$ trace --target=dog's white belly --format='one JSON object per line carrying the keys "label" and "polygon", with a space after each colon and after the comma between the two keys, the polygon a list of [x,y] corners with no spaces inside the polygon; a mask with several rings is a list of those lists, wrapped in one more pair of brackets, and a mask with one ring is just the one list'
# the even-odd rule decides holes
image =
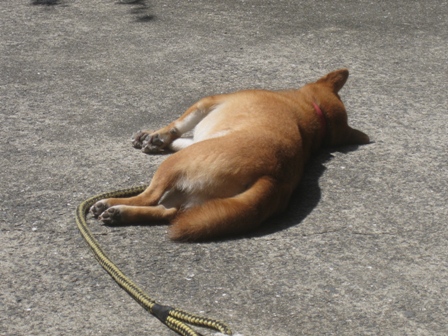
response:
{"label": "dog's white belly", "polygon": [[179,209],[181,208],[185,209],[202,204],[209,198],[199,193],[189,193],[183,190],[177,188],[173,188],[165,192],[159,201],[157,205],[161,205],[168,209],[175,208]]}
{"label": "dog's white belly", "polygon": [[212,138],[220,137],[225,135],[230,132],[230,128],[223,128],[218,125],[223,125],[226,118],[223,113],[224,106],[220,105],[212,111],[202,120],[198,123],[194,130],[193,141],[197,142]]}
{"label": "dog's white belly", "polygon": [[216,198],[225,198],[235,196],[243,191],[241,187],[233,183],[225,183],[217,179],[210,175],[204,174],[200,174],[200,176],[197,175],[188,177],[186,176],[182,177],[175,183],[174,187],[166,191],[160,199],[158,203],[166,208],[181,208],[185,209],[202,204],[208,200]]}

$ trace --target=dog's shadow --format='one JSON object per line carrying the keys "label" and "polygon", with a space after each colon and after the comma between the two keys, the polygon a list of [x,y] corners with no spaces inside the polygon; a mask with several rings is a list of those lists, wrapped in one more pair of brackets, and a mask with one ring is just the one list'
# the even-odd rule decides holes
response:
{"label": "dog's shadow", "polygon": [[322,150],[317,155],[312,158],[305,168],[303,177],[297,188],[292,195],[287,208],[282,214],[272,217],[265,222],[256,230],[244,236],[245,238],[260,237],[272,234],[289,228],[299,224],[310,214],[320,201],[321,197],[321,190],[319,186],[319,180],[327,168],[324,165],[335,157],[331,154],[335,152],[348,153],[355,150],[360,146],[348,146],[343,148]]}

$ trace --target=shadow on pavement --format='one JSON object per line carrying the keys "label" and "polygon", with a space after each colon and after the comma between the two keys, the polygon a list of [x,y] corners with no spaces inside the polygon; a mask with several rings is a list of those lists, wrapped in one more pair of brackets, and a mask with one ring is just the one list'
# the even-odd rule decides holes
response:
{"label": "shadow on pavement", "polygon": [[60,5],[62,2],[59,0],[32,0],[31,3],[33,5],[40,5],[49,6]]}
{"label": "shadow on pavement", "polygon": [[[135,22],[148,22],[153,20],[156,18],[154,14],[150,14],[150,6],[147,0],[120,0],[115,4],[122,5],[127,5],[132,7],[128,12],[135,17]],[[50,6],[62,5],[65,2],[62,0],[31,0],[31,5]]]}
{"label": "shadow on pavement", "polygon": [[287,208],[285,212],[268,220],[257,230],[251,234],[245,236],[248,238],[264,236],[278,232],[299,224],[308,216],[317,205],[321,198],[321,191],[318,183],[320,178],[326,170],[324,164],[332,159],[333,157],[329,151],[322,151],[309,162],[305,168],[304,175],[299,185],[292,195]]}
{"label": "shadow on pavement", "polygon": [[151,21],[155,19],[155,16],[149,13],[150,7],[150,6],[146,0],[122,0],[116,3],[122,5],[127,5],[132,6],[132,7],[129,12],[133,15],[135,16],[135,21],[138,22],[147,22]]}
{"label": "shadow on pavement", "polygon": [[293,226],[298,225],[310,214],[320,201],[321,197],[321,191],[319,185],[319,180],[327,168],[323,165],[335,157],[330,153],[339,152],[346,154],[359,148],[359,146],[347,146],[342,148],[332,148],[322,151],[312,158],[305,168],[304,175],[299,185],[292,195],[287,208],[285,212],[268,220],[257,230],[251,234],[245,236],[248,238],[264,236],[287,229]]}

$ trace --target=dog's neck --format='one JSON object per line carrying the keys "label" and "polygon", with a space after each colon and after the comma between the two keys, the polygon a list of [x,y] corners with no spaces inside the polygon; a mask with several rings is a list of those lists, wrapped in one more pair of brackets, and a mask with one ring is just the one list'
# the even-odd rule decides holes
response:
{"label": "dog's neck", "polygon": [[321,128],[321,142],[323,143],[326,137],[327,131],[328,133],[328,127],[326,118],[320,107],[314,102],[313,101],[313,106],[317,115],[318,115]]}

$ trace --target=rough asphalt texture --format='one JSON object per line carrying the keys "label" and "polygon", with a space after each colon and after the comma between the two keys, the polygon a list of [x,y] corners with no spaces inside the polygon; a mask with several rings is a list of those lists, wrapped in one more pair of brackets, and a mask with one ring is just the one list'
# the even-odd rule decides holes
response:
{"label": "rough asphalt texture", "polygon": [[246,88],[288,88],[300,86],[338,68],[348,67],[352,73],[342,93],[352,125],[368,133],[375,142],[364,147],[322,151],[310,164],[305,177],[286,212],[252,235],[234,240],[204,244],[177,244],[166,239],[166,226],[106,227],[91,219],[89,225],[109,255],[125,273],[160,302],[226,321],[234,331],[246,336],[269,335],[448,335],[448,231],[447,226],[448,134],[447,130],[448,52],[447,1],[291,1],[267,0],[117,2],[113,0],[15,1],[1,1],[0,84],[1,116],[0,205],[1,209],[0,262],[0,335],[174,335],[133,300],[101,269],[75,226],[74,208],[87,197],[105,191],[147,183],[164,156],[149,156],[131,148],[130,137],[138,129],[156,129],[171,121],[202,96]]}

